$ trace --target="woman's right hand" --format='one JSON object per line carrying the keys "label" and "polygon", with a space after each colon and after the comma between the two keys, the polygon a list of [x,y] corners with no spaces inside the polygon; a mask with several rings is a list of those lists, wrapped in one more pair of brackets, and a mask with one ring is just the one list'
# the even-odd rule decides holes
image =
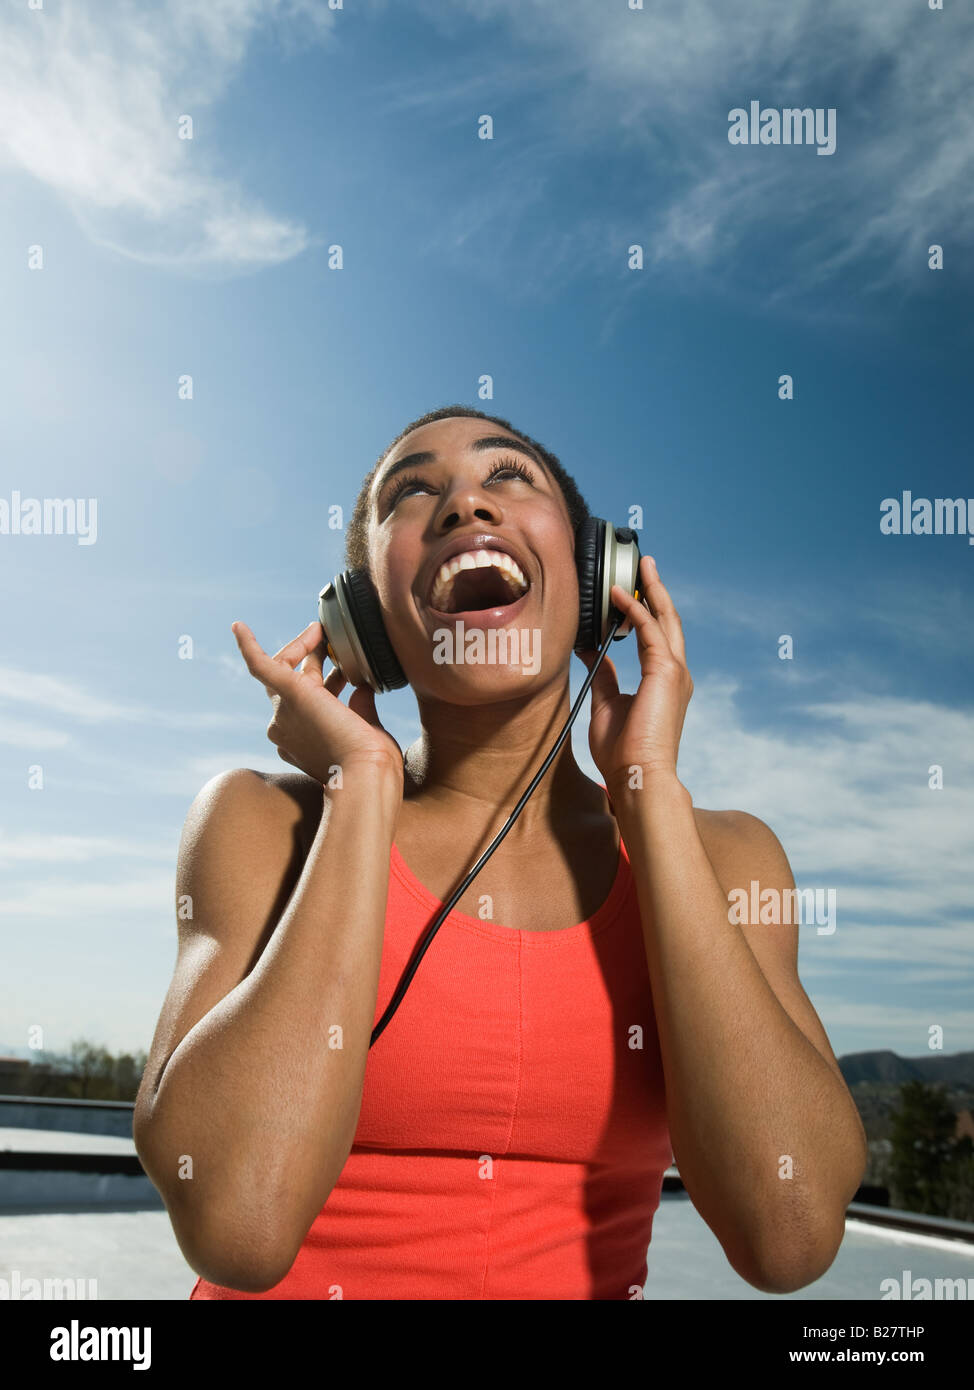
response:
{"label": "woman's right hand", "polygon": [[263,651],[249,627],[238,620],[231,627],[249,672],[266,687],[274,712],[266,733],[282,758],[324,785],[333,777],[336,764],[344,770],[355,764],[373,764],[403,778],[403,754],[397,742],[382,726],[377,715],[373,690],[367,686],[354,689],[347,706],[337,697],[348,682],[336,666],[324,677],[325,638],[320,622],[314,622],[272,657]]}

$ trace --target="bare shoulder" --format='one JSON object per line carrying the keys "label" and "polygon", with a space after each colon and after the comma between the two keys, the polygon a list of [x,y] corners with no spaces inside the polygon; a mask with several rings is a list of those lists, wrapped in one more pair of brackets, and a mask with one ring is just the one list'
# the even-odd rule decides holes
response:
{"label": "bare shoulder", "polygon": [[252,800],[255,805],[264,804],[268,809],[291,813],[296,809],[303,809],[316,799],[320,801],[323,789],[320,783],[300,772],[282,772],[278,773],[260,772],[249,768],[237,767],[218,774],[209,780],[199,793],[199,797],[229,799]]}
{"label": "bare shoulder", "polygon": [[194,903],[194,912],[178,922],[180,938],[192,941],[202,935],[225,935],[257,899],[265,900],[268,913],[286,899],[298,878],[316,834],[324,800],[321,785],[303,775],[262,773],[246,768],[235,768],[212,777],[199,791],[186,817],[180,841],[177,868],[177,897]]}
{"label": "bare shoulder", "polygon": [[270,828],[287,835],[296,833],[307,851],[317,831],[323,804],[323,791],[320,783],[300,772],[265,773],[246,768],[235,768],[212,777],[198,793],[187,817],[184,842],[188,849],[205,828],[209,836],[225,834],[243,838],[240,848],[246,853],[246,842]]}
{"label": "bare shoulder", "polygon": [[779,839],[767,824],[752,814],[739,810],[716,811],[694,808],[697,829],[715,872],[723,887],[737,886],[740,878],[752,876],[781,887],[793,882],[787,858]]}
{"label": "bare shoulder", "polygon": [[259,773],[249,768],[233,768],[210,779],[197,794],[185,819],[176,872],[178,954],[173,975],[156,1029],[136,1109],[136,1126],[142,1125],[167,1063],[186,1034],[251,972],[274,931],[302,869],[315,829],[315,787],[319,817],[322,805],[322,786],[304,775]]}
{"label": "bare shoulder", "polygon": [[265,800],[269,814],[279,815],[293,825],[299,824],[305,832],[310,829],[310,841],[314,836],[321,818],[324,792],[321,783],[300,771],[275,773],[256,773],[264,785]]}

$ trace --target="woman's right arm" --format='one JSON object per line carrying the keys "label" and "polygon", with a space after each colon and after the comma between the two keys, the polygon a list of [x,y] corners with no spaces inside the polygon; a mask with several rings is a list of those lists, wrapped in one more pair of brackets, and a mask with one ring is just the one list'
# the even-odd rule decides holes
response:
{"label": "woman's right arm", "polygon": [[[401,776],[379,761],[344,764],[341,788],[330,791],[308,780],[300,802],[246,768],[216,777],[200,792],[187,818],[180,847],[176,900],[191,903],[192,919],[180,920],[178,959],[136,1104],[133,1135],[142,1165],[165,1200],[178,1242],[190,1265],[208,1281],[245,1291],[264,1291],[283,1279],[346,1163],[356,1131],[377,996],[391,851],[402,793]],[[299,877],[298,821],[308,814],[308,790],[321,800],[320,823]]]}

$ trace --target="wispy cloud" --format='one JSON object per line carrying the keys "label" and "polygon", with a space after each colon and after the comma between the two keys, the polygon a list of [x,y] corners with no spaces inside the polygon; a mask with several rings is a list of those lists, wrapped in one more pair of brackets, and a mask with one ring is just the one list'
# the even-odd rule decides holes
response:
{"label": "wispy cloud", "polygon": [[[859,694],[840,700],[796,699],[786,728],[755,725],[744,688],[737,679],[701,677],[689,708],[679,770],[698,807],[749,811],[770,825],[782,842],[801,887],[837,888],[836,932],[820,937],[811,926],[800,935],[800,973],[831,1036],[856,1038],[855,1047],[889,1047],[910,1051],[931,1022],[948,1023],[957,1048],[971,1046],[970,1021],[962,1002],[974,969],[970,903],[974,900],[974,864],[969,853],[970,824],[974,824],[974,713],[927,701]],[[79,915],[115,930],[120,922],[135,921],[154,940],[170,939],[173,931],[177,820],[163,840],[139,834],[46,835],[35,824],[0,834],[4,889],[0,908],[11,932],[44,918],[46,931],[70,933]],[[232,767],[293,772],[272,754],[227,745],[149,764],[134,775],[145,794],[179,794],[187,804],[211,776]],[[407,707],[392,708],[384,701],[379,715],[405,746],[418,728]],[[602,780],[587,755],[584,723],[574,743],[577,758],[592,778]],[[926,770],[933,761],[944,765],[944,791],[929,789]],[[82,952],[73,963],[74,978],[84,984],[91,962]],[[104,865],[114,861],[127,871],[105,878]],[[65,960],[73,960],[70,942],[58,946]],[[902,991],[916,992],[916,1007]],[[620,668],[621,682],[635,688]]]}
{"label": "wispy cloud", "polygon": [[[175,712],[147,706],[116,701],[110,697],[91,692],[79,683],[23,669],[0,667],[0,701],[28,704],[32,709],[40,709],[86,723],[109,723],[122,721],[153,725],[179,730],[216,729],[242,726],[242,717],[231,713],[211,712]],[[57,746],[52,740],[64,741],[58,730],[38,730],[46,746]],[[22,736],[27,727],[21,724],[20,731]],[[24,741],[20,737],[8,741]]]}
{"label": "wispy cloud", "polygon": [[53,918],[62,924],[75,922],[80,918],[95,918],[101,921],[119,916],[140,924],[162,913],[175,924],[175,871],[121,881],[116,877],[100,882],[49,881],[37,882],[24,880],[16,890],[8,888],[0,903],[0,914],[9,919]]}
{"label": "wispy cloud", "polygon": [[245,768],[264,773],[292,773],[295,769],[279,757],[271,744],[265,738],[266,754],[261,749],[259,740],[255,738],[254,746],[203,753],[176,760],[167,765],[155,764],[146,767],[139,773],[147,790],[155,795],[172,796],[182,799],[188,805],[211,779],[224,772],[237,768]]}
{"label": "wispy cloud", "polygon": [[299,254],[310,243],[307,229],[265,208],[257,191],[245,188],[208,153],[205,142],[179,139],[178,121],[187,114],[197,120],[222,97],[246,57],[249,43],[274,22],[285,44],[295,29],[303,41],[327,41],[336,15],[323,0],[222,0],[216,5],[183,0],[133,4],[103,0],[72,0],[72,4],[41,9],[6,5],[0,18],[0,168],[21,169],[62,196],[92,239],[138,261],[159,266],[234,272],[274,264]]}
{"label": "wispy cloud", "polygon": [[[850,6],[840,0],[793,0],[787,7],[692,0],[678,6],[604,7],[581,0],[416,0],[416,12],[454,37],[467,18],[473,40],[487,23],[506,27],[509,37],[492,65],[474,41],[464,68],[452,42],[437,73],[435,51],[420,71],[381,93],[372,115],[379,123],[402,111],[429,111],[442,123],[472,121],[483,109],[509,112],[515,99],[530,113],[506,148],[502,199],[480,178],[461,182],[438,217],[430,248],[483,261],[485,236],[493,249],[527,239],[533,264],[526,280],[537,290],[578,271],[608,270],[634,239],[644,243],[648,266],[668,274],[674,265],[719,279],[731,265],[736,286],[774,296],[810,291],[855,266],[860,284],[879,286],[921,266],[930,241],[969,246],[974,232],[974,115],[965,97],[974,55],[974,13],[955,4],[938,13],[909,0]],[[180,116],[201,116],[223,99],[255,44],[274,37],[286,53],[309,43],[330,45],[337,15],[324,0],[223,0],[215,6],[175,0],[138,4],[76,0],[57,10],[6,7],[0,21],[0,166],[24,171],[61,195],[92,239],[138,261],[185,271],[236,273],[291,259],[316,241],[304,225],[271,210],[201,143],[178,138]],[[753,98],[772,106],[836,107],[839,147],[827,160],[806,149],[731,147],[727,141],[727,111]],[[548,215],[585,157],[608,165],[620,155],[627,164],[624,192],[553,220]],[[754,250],[772,230],[787,274],[745,285]],[[384,42],[379,24],[360,31],[364,42]],[[364,6],[381,19],[384,2]],[[525,222],[544,217],[525,239]]]}
{"label": "wispy cloud", "polygon": [[[883,573],[882,577],[858,580],[853,599],[844,583],[832,587],[817,576],[811,581],[790,574],[788,585],[776,593],[743,585],[735,588],[679,577],[673,586],[674,599],[685,623],[699,628],[752,633],[773,649],[779,636],[787,632],[798,645],[813,634],[818,641],[823,632],[834,633],[838,625],[844,632],[881,633],[885,642],[915,657],[921,653],[926,660],[946,659],[955,670],[970,654],[970,643],[963,638],[970,621],[970,596],[959,584],[940,577],[932,581],[921,576]],[[852,665],[855,659],[854,643],[846,642],[845,658]],[[881,669],[872,664],[872,680],[882,679]],[[834,664],[829,674],[834,678]]]}
{"label": "wispy cloud", "polygon": [[[506,23],[519,64],[495,63],[495,103],[507,102],[511,82],[521,75],[520,93],[532,115],[516,138],[529,143],[541,128],[539,167],[571,176],[583,156],[626,158],[629,196],[606,200],[604,210],[577,226],[564,217],[536,242],[532,276],[560,275],[565,258],[587,271],[634,240],[644,243],[650,266],[702,271],[719,279],[730,266],[737,287],[753,273],[746,289],[769,293],[761,257],[752,253],[773,231],[775,252],[788,267],[775,294],[810,291],[854,265],[871,288],[895,279],[916,284],[931,241],[970,245],[974,232],[974,112],[967,97],[974,54],[974,13],[960,5],[937,12],[909,0],[849,6],[842,0],[794,0],[786,6],[693,0],[674,6],[648,4],[641,10],[593,5],[583,0],[460,0],[445,18],[438,0],[419,0],[430,20],[455,26],[458,7],[477,21]],[[835,155],[818,159],[811,148],[733,147],[727,141],[727,112],[753,99],[764,105],[836,108],[838,141]],[[467,215],[478,232],[500,228],[511,216],[506,198],[490,210],[481,188],[455,211],[448,239],[457,246],[456,225]],[[402,101],[434,101],[441,87],[427,74],[403,80]],[[478,100],[484,90],[484,60],[480,45],[468,63]],[[456,100],[456,56],[451,51],[452,81],[442,87],[445,109]],[[531,74],[524,53],[538,56],[540,67]]]}
{"label": "wispy cloud", "polygon": [[0,864],[7,866],[15,863],[82,864],[105,858],[128,858],[171,861],[173,856],[172,846],[160,843],[158,839],[137,841],[115,836],[94,836],[55,834],[9,834],[0,827]]}
{"label": "wispy cloud", "polygon": [[68,746],[72,740],[66,731],[49,728],[23,721],[9,718],[5,714],[0,723],[0,743],[31,749],[62,748]]}
{"label": "wispy cloud", "polygon": [[[843,899],[851,917],[881,925],[911,923],[924,931],[886,934],[885,940],[868,939],[879,955],[896,958],[898,943],[911,942],[910,957],[947,968],[970,958],[970,905],[974,900],[974,865],[970,853],[970,827],[974,822],[974,711],[949,709],[933,702],[874,696],[796,706],[786,732],[748,727],[737,701],[740,682],[712,680],[697,686],[688,713],[681,752],[681,775],[699,806],[748,810],[769,824],[782,842],[801,886],[837,886],[840,911],[834,947],[841,948]],[[942,791],[928,787],[928,768],[936,763],[944,768]],[[867,938],[857,936],[854,949],[861,950]]]}
{"label": "wispy cloud", "polygon": [[876,996],[864,997],[860,990],[854,994],[838,995],[816,992],[815,1006],[830,1035],[839,1035],[855,1040],[840,1050],[846,1054],[877,1049],[891,1049],[903,1057],[936,1056],[945,1055],[928,1049],[928,1028],[935,1024],[943,1028],[946,1042],[944,1053],[950,1055],[971,1050],[971,1019],[969,1010],[950,1006],[942,1007],[932,1004],[926,1007],[892,1003]]}

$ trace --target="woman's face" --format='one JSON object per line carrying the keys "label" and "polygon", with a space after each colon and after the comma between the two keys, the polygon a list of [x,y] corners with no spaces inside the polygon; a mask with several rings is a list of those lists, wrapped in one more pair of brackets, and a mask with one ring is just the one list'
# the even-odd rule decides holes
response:
{"label": "woman's face", "polygon": [[[455,416],[417,428],[397,443],[384,460],[371,487],[369,533],[370,568],[389,637],[414,693],[458,704],[476,704],[522,697],[555,679],[562,682],[574,644],[579,616],[573,528],[561,487],[528,445],[491,421]],[[458,575],[443,576],[441,564],[456,561],[458,551],[510,551],[522,575],[509,576],[502,565],[466,560]],[[486,438],[502,443],[476,446]]]}

